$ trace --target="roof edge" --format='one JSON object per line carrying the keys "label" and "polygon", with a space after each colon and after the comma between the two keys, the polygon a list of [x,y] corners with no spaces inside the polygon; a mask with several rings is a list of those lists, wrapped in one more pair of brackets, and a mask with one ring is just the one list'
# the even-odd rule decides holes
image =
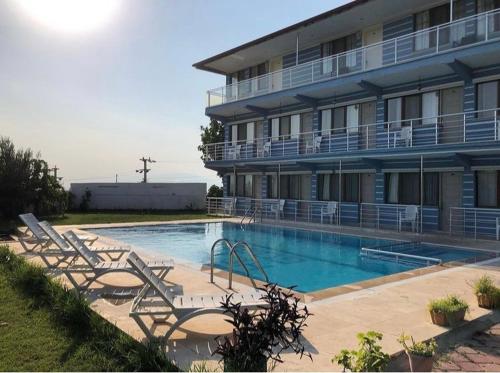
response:
{"label": "roof edge", "polygon": [[192,66],[200,70],[202,70],[217,73],[224,75],[225,73],[213,68],[204,65],[209,63],[255,45],[257,45],[282,35],[310,25],[319,21],[344,12],[362,4],[372,1],[373,0],[354,0],[350,2],[330,10],[304,20],[289,26],[248,42],[241,45],[220,53],[216,55],[195,63]]}

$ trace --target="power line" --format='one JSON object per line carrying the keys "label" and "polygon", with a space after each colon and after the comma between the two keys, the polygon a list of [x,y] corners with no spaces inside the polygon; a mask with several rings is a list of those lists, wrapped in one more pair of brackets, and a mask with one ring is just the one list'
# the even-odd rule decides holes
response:
{"label": "power line", "polygon": [[147,163],[154,163],[157,161],[151,159],[150,157],[146,158],[144,156],[140,159],[139,160],[143,162],[143,168],[141,169],[137,169],[136,172],[138,173],[142,173],[143,175],[143,183],[147,183],[147,173],[151,171],[152,170],[147,168]]}

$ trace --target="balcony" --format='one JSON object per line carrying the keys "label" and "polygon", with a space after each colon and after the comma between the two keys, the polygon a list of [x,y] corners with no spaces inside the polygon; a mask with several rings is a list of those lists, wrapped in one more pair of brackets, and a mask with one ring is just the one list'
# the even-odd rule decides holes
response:
{"label": "balcony", "polygon": [[209,107],[234,102],[271,93],[368,71],[399,64],[495,40],[500,40],[500,9],[483,13],[378,43],[273,72],[250,79],[207,91]]}
{"label": "balcony", "polygon": [[500,144],[500,134],[499,109],[467,112],[389,122],[379,123],[341,128],[275,136],[270,136],[239,141],[229,141],[205,145],[204,158],[205,163],[219,161],[268,160],[284,158],[293,159],[327,155],[341,155],[357,153],[361,156],[366,153],[379,151],[396,150],[400,151],[425,148],[442,150],[446,146],[486,143]]}

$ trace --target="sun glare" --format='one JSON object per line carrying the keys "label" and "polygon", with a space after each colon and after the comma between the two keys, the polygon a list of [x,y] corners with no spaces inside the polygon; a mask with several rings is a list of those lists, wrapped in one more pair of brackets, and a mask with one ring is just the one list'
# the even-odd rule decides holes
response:
{"label": "sun glare", "polygon": [[26,13],[32,18],[39,23],[54,30],[69,33],[81,33],[88,32],[103,26],[111,21],[121,4],[121,0],[16,0],[16,2],[22,9]]}

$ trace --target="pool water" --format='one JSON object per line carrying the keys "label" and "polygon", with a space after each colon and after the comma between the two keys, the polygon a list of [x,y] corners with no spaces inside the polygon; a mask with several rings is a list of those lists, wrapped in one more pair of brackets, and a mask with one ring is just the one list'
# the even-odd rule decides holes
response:
{"label": "pool water", "polygon": [[[418,267],[423,267],[426,263],[403,263],[360,256],[360,248],[391,244],[397,241],[385,240],[323,232],[277,227],[273,227],[256,224],[246,226],[244,231],[239,224],[226,222],[179,224],[164,224],[166,225],[95,229],[89,230],[96,234],[109,237],[146,250],[172,256],[178,261],[199,264],[206,264],[210,262],[210,250],[214,242],[220,238],[226,238],[233,242],[240,240],[248,242],[267,273],[270,281],[287,287],[295,286],[298,291],[309,292],[370,279],[401,272]],[[476,256],[478,252],[428,244],[422,244],[404,252],[408,254],[438,258],[445,262],[456,260],[465,260]],[[215,264],[217,268],[228,270],[228,251],[222,244],[215,249]],[[262,276],[243,249],[237,251],[247,265],[252,277],[263,280]],[[241,274],[245,273],[235,260],[235,272]]]}

